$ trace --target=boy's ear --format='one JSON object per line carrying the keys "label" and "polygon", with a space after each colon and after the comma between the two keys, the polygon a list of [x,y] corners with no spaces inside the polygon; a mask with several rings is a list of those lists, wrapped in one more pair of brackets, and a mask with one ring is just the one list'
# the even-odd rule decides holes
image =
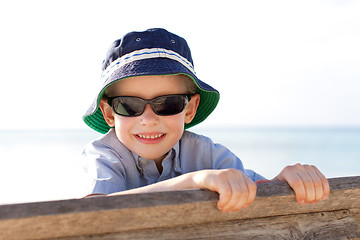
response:
{"label": "boy's ear", "polygon": [[200,95],[198,94],[196,94],[192,96],[190,101],[186,106],[185,111],[185,117],[184,122],[188,124],[189,123],[192,121],[196,114],[198,106],[199,106],[200,99]]}
{"label": "boy's ear", "polygon": [[108,103],[106,99],[101,99],[100,104],[100,109],[102,112],[104,118],[106,122],[110,127],[114,127],[115,125],[115,121],[112,109],[110,105]]}

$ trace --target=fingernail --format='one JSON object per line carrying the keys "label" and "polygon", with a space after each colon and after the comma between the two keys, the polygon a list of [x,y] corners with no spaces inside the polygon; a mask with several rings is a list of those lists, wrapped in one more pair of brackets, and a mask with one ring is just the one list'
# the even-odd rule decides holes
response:
{"label": "fingernail", "polygon": [[300,200],[299,203],[301,204],[305,204],[305,201],[304,200]]}

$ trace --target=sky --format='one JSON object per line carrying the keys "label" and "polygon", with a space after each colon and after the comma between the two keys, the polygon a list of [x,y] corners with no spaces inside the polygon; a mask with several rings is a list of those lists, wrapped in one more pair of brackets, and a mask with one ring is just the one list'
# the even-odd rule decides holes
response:
{"label": "sky", "polygon": [[291,126],[360,127],[360,1],[335,0],[301,1],[274,0],[244,1],[195,1],[191,0],[175,1],[113,1],[69,0],[55,1],[35,0],[31,1],[15,0],[0,2],[1,43],[0,47],[1,95],[2,109],[0,129],[67,128],[87,128],[82,119],[100,85],[101,63],[110,44],[130,31],[140,31],[155,27],[162,27],[185,38],[191,49],[195,67],[198,77],[220,91],[221,97],[218,107],[202,126],[264,126],[287,127]]}

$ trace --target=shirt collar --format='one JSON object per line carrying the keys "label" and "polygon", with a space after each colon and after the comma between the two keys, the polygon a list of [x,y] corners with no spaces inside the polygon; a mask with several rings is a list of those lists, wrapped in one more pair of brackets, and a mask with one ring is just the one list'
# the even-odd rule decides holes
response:
{"label": "shirt collar", "polygon": [[[181,174],[182,172],[181,166],[180,163],[180,153],[179,155],[180,149],[180,145],[179,140],[175,145],[166,155],[163,160],[163,162],[170,158],[173,158],[172,161],[174,161],[174,171]],[[138,169],[141,173],[143,172],[143,168],[141,162],[141,161],[146,160],[144,161],[149,160],[144,158],[143,158],[133,152],[131,152],[136,164],[136,165]]]}
{"label": "shirt collar", "polygon": [[173,148],[173,149],[175,152],[174,167],[174,171],[180,174],[182,173],[182,171],[180,161],[180,141],[178,141]]}

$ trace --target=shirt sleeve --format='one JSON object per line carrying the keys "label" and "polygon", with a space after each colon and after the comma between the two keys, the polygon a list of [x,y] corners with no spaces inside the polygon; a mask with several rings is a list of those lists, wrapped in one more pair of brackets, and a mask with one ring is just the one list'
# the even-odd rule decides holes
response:
{"label": "shirt sleeve", "polygon": [[85,167],[87,186],[85,194],[87,195],[90,194],[99,193],[108,194],[112,193],[126,190],[125,172],[124,168],[119,160],[120,156],[109,146],[101,140],[98,140],[86,146],[84,150],[83,155],[85,162]]}
{"label": "shirt sleeve", "polygon": [[213,144],[212,149],[213,169],[223,169],[234,168],[244,172],[247,176],[255,182],[262,179],[266,179],[264,177],[250,169],[244,169],[244,167],[242,161],[233,153],[228,149],[222,145],[221,144],[217,144],[211,143]]}

